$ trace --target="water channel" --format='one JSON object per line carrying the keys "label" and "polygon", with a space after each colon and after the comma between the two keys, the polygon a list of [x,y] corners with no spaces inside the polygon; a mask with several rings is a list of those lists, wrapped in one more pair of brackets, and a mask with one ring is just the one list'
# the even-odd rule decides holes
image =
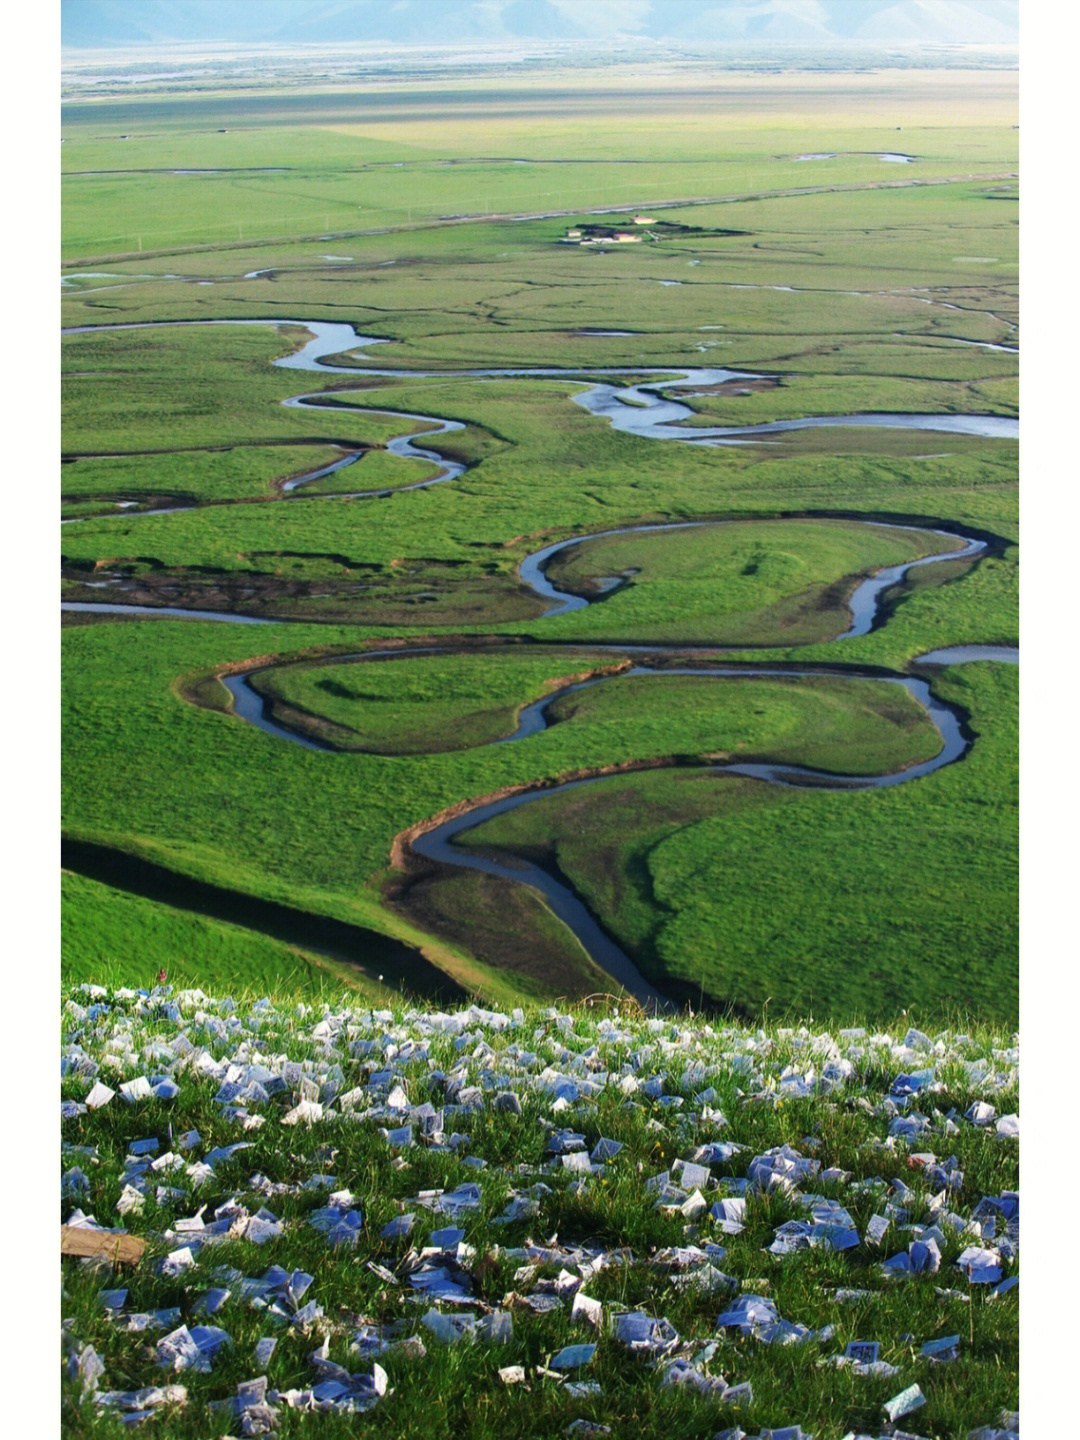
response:
{"label": "water channel", "polygon": [[[565,368],[533,367],[429,371],[334,365],[326,361],[384,342],[338,322],[244,321],[180,322],[185,323],[303,325],[311,338],[274,364],[297,371],[398,378],[582,378],[596,374],[658,377],[623,386],[596,381],[571,399],[621,432],[643,438],[692,444],[740,443],[801,428],[852,426],[916,429],[994,438],[1017,438],[1018,421],[997,416],[872,413],[805,417],[749,426],[687,426],[695,412],[658,391],[761,377],[722,369]],[[635,663],[625,670],[568,684],[519,710],[515,732],[487,743],[520,742],[548,727],[550,707],[566,693],[631,677],[693,676],[705,682],[835,674],[904,688],[925,711],[942,740],[937,755],[924,762],[879,775],[834,774],[790,764],[716,762],[702,767],[775,785],[852,790],[879,789],[919,779],[962,758],[970,744],[958,712],[934,696],[925,674],[895,674],[865,669],[722,664],[722,647],[585,644],[560,646],[569,656],[580,650],[684,658],[693,662],[674,667]],[[667,1004],[569,887],[539,866],[509,857],[497,859],[454,843],[491,818],[556,793],[600,782],[599,774],[554,785],[543,782],[470,805],[463,812],[410,831],[409,846],[415,854],[439,864],[481,871],[534,888],[614,982],[647,1005]],[[847,600],[852,623],[836,640],[865,635],[885,620],[882,598],[916,568],[958,560],[977,560],[986,550],[986,541],[946,530],[896,524],[899,529],[930,535],[942,543],[933,554],[884,568],[861,580]],[[544,569],[559,552],[613,535],[698,528],[716,521],[694,521],[620,528],[558,541],[532,553],[520,565],[520,580],[549,603],[545,618],[588,606],[589,598],[555,589]],[[232,697],[233,715],[279,740],[335,754],[336,749],[275,720],[264,698],[250,685],[251,674],[221,674]],[[958,645],[929,652],[912,663],[915,670],[973,662],[1019,663],[1014,646]],[[228,613],[123,605],[67,603],[63,608],[93,612],[252,623],[276,623]],[[390,452],[439,465],[438,474],[400,490],[424,488],[456,478],[466,468],[412,444],[412,432],[390,440]],[[399,661],[452,651],[450,646],[438,646],[330,657],[325,663]],[[409,412],[379,411],[429,425],[440,435],[463,428],[458,422]],[[290,407],[341,408],[326,395],[301,394],[282,402]],[[351,455],[287,483],[290,491],[356,461]],[[351,499],[397,494],[398,489],[355,492]],[[70,333],[132,326],[83,327]],[[888,522],[867,522],[876,529]]]}

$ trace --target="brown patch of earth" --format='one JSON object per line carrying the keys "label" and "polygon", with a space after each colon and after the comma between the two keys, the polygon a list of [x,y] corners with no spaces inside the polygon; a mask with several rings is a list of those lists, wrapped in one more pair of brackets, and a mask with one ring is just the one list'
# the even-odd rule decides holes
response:
{"label": "brown patch of earth", "polygon": [[443,573],[385,573],[378,567],[354,567],[351,574],[310,579],[255,572],[223,572],[200,574],[163,570],[133,575],[105,560],[94,567],[100,583],[89,585],[86,573],[72,567],[62,571],[65,600],[212,610],[273,619],[404,626],[494,624],[538,618],[546,612],[547,604],[510,577],[451,577]]}
{"label": "brown patch of earth", "polygon": [[382,893],[385,905],[425,931],[462,947],[484,964],[513,976],[520,988],[537,999],[578,998],[610,987],[610,979],[590,960],[574,937],[530,891],[509,881],[479,872],[454,872],[426,865],[388,880]]}

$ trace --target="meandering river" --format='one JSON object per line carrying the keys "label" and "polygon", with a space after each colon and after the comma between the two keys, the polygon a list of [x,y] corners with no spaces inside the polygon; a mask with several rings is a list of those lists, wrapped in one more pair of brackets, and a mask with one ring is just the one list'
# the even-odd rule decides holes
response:
{"label": "meandering river", "polygon": [[[693,426],[691,408],[659,392],[670,387],[708,386],[757,376],[721,369],[566,368],[542,367],[423,371],[327,363],[328,357],[350,355],[386,341],[358,334],[352,326],[333,322],[266,320],[180,322],[195,324],[263,324],[304,326],[311,338],[274,364],[297,371],[407,379],[540,377],[578,379],[595,374],[635,376],[635,384],[593,383],[572,397],[576,404],[624,433],[647,439],[709,445],[739,443],[802,428],[869,426],[923,430],[997,438],[1017,438],[1018,421],[997,416],[870,413],[805,417],[749,426]],[[489,819],[563,790],[598,783],[598,774],[551,785],[541,781],[493,799],[480,799],[456,814],[413,828],[407,842],[416,855],[440,864],[478,870],[534,888],[614,982],[647,1005],[667,1003],[569,887],[538,866],[508,857],[497,859],[454,843]],[[934,696],[926,677],[847,667],[840,673],[872,683],[901,686],[921,705],[941,738],[934,758],[883,775],[831,774],[796,765],[718,761],[702,767],[771,784],[847,790],[877,789],[916,780],[960,759],[970,745],[958,712]],[[620,672],[572,682],[520,709],[515,731],[488,744],[520,742],[548,727],[554,702],[569,692],[634,677],[692,676],[704,683],[768,676],[807,677],[837,672],[811,667],[722,664],[723,648],[694,646],[692,663],[684,645],[565,645],[568,656],[583,650],[686,658],[678,667],[635,664]],[[852,622],[837,640],[865,635],[883,621],[882,597],[916,568],[980,556],[986,551],[985,541],[944,530],[904,526],[942,542],[933,554],[879,570],[859,583],[848,599]],[[661,530],[679,531],[718,523],[697,521],[627,527],[561,540],[530,554],[520,566],[521,581],[548,602],[547,617],[589,605],[590,599],[555,589],[544,569],[557,553],[609,536]],[[276,721],[245,673],[221,675],[232,696],[233,715],[277,739],[333,753],[332,747]],[[397,489],[358,491],[348,498],[368,498],[431,486],[457,478],[466,467],[413,444],[413,430],[388,442],[390,452],[438,465],[435,476]],[[1018,663],[1018,650],[1009,646],[957,645],[929,652],[913,662],[914,669],[974,662]],[[247,623],[275,623],[227,613],[107,604],[64,604],[68,610]],[[451,650],[447,645],[329,658],[326,663],[402,661]],[[460,422],[415,413],[378,411],[432,427],[430,435],[462,429]],[[351,455],[290,480],[285,488],[292,492],[359,459]],[[342,408],[326,394],[299,394],[282,403],[295,408]],[[66,334],[133,326],[81,327]]]}
{"label": "meandering river", "polygon": [[[761,380],[760,374],[713,368],[593,367],[506,367],[434,370],[378,367],[366,352],[372,347],[390,343],[384,338],[359,334],[352,325],[343,322],[257,319],[122,323],[113,325],[73,327],[62,333],[72,335],[141,328],[252,325],[304,328],[311,337],[294,351],[271,362],[277,367],[300,372],[406,380],[450,379],[550,378],[576,380],[595,375],[656,376],[654,381],[623,386],[597,382],[571,397],[574,403],[621,432],[643,438],[709,445],[741,444],[805,428],[868,427],[942,432],[986,438],[1018,438],[1018,420],[992,415],[869,412],[788,419],[747,426],[691,426],[695,413],[689,406],[657,392],[665,388],[707,387],[729,382]],[[440,467],[432,477],[400,487],[359,490],[333,498],[367,500],[456,480],[467,468],[413,444],[413,430],[389,440],[387,450],[402,457],[425,460]],[[287,407],[391,415],[430,427],[428,438],[464,429],[460,422],[418,413],[342,405],[340,397],[317,392],[295,395],[281,402]],[[356,453],[295,478],[282,488],[291,493],[362,458]],[[362,365],[328,364],[328,357],[356,356],[366,362]]]}

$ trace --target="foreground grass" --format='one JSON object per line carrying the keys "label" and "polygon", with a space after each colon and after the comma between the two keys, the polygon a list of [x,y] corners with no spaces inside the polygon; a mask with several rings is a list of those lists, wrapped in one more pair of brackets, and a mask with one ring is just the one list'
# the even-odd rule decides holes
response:
{"label": "foreground grass", "polygon": [[[70,1433],[124,1434],[111,1393],[176,1382],[185,1388],[153,1411],[152,1433],[179,1437],[237,1432],[237,1420],[213,1407],[235,1395],[237,1384],[265,1375],[283,1434],[475,1437],[559,1435],[575,1417],[602,1420],[614,1437],[707,1436],[737,1420],[745,1428],[799,1423],[818,1440],[881,1430],[884,1400],[917,1382],[927,1402],[907,1423],[924,1436],[954,1440],[1016,1405],[1016,1298],[969,1281],[955,1263],[968,1246],[989,1250],[1000,1275],[1015,1272],[1013,1202],[980,1203],[1016,1189],[1017,1159],[1012,1123],[997,1120],[1016,1110],[1018,1053],[1009,1034],[983,1027],[926,1036],[902,1021],[885,1032],[822,1032],[812,1024],[749,1029],[682,1016],[661,1021],[600,1009],[424,1012],[394,1004],[374,1011],[339,993],[315,1008],[284,988],[227,999],[168,987],[112,990],[86,985],[64,991],[64,1221],[122,1227],[150,1242],[143,1261],[122,1273],[71,1260],[64,1263],[65,1421]],[[849,1215],[853,1247],[770,1252],[778,1226],[803,1216],[807,1195],[831,1198]],[[359,1416],[334,1408],[335,1387],[317,1391],[324,1414],[302,1413],[327,1365],[312,1354],[357,1375],[383,1366],[389,1392]],[[219,1326],[227,1338],[204,1369],[162,1367],[154,1347],[180,1326]],[[632,1310],[667,1319],[678,1335],[668,1355],[630,1352],[617,1338],[617,1316]],[[738,1294],[769,1297],[788,1328],[743,1335],[716,1323]],[[114,1089],[141,1075],[175,1080],[176,1098],[82,1105],[95,1083]],[[865,1377],[821,1363],[853,1340],[876,1340],[892,1374]],[[504,1340],[434,1338],[437,1312],[495,1319]],[[549,1364],[564,1344],[596,1343],[592,1362],[566,1379],[594,1381],[596,1392],[575,1395]],[[549,1138],[565,1129],[582,1155],[603,1138],[618,1143],[613,1159],[585,1170],[568,1167]],[[360,1211],[352,1241],[334,1245],[310,1222],[328,1204]],[[922,1273],[889,1277],[880,1266],[921,1236],[938,1259]],[[293,1274],[296,1299],[260,1299],[252,1280],[274,1264]],[[458,1304],[430,1300],[418,1287],[433,1263],[461,1288]],[[708,1178],[665,1193],[649,1183],[698,1156]],[[956,1359],[936,1364],[920,1354],[923,1343],[955,1335]],[[724,1231],[709,1206],[741,1195],[746,1211]],[[576,1290],[600,1304],[598,1329],[570,1314]],[[465,1234],[422,1253],[432,1231],[457,1223]],[[439,1196],[475,1184],[456,1220]],[[415,1217],[411,1237],[386,1237],[385,1226],[404,1213]],[[875,1213],[891,1221],[880,1247],[866,1233]],[[278,1340],[270,1360],[256,1361],[253,1347],[265,1335]],[[246,1216],[258,1210],[271,1229],[245,1237]],[[499,1369],[522,1366],[523,1384],[503,1384]],[[724,1400],[719,1378],[751,1387]],[[676,1360],[696,1383],[672,1384]],[[966,1115],[975,1100],[987,1104],[976,1125]]]}

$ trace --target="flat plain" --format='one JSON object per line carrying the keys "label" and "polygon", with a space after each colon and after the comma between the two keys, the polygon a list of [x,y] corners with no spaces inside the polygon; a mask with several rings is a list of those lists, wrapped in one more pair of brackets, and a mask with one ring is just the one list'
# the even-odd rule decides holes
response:
{"label": "flat plain", "polygon": [[[1017,371],[1015,75],[993,71],[633,76],[615,69],[500,85],[479,77],[297,92],[221,91],[70,102],[64,112],[62,583],[65,601],[141,608],[65,612],[65,976],[144,984],[158,972],[246,987],[267,974],[313,993],[342,978],[362,993],[556,1000],[618,987],[534,888],[420,858],[406,837],[435,818],[504,792],[543,794],[453,842],[460,849],[536,864],[576,894],[654,988],[696,1009],[872,1020],[904,1008],[929,1023],[970,1013],[1006,1025],[1016,1019],[1016,667],[983,660],[922,671],[969,741],[961,760],[881,790],[784,786],[714,768],[734,760],[800,765],[830,776],[897,773],[932,758],[942,743],[923,706],[892,683],[938,646],[1016,644],[1017,442],[1006,432],[827,424],[712,444],[694,443],[694,429],[861,415],[1016,418]],[[634,433],[573,402],[608,383],[685,407],[661,437]],[[979,555],[915,568],[885,593],[870,631],[848,637],[850,597],[867,574],[976,539]],[[551,558],[546,579],[585,603],[561,612],[521,578],[521,562],[552,543],[593,536]],[[287,733],[266,733],[240,717],[224,679],[244,673]],[[356,330],[317,370],[286,367],[321,321]],[[745,666],[742,677],[611,674],[642,658],[630,646],[652,647],[654,668]],[[551,695],[543,729],[507,742],[526,707]],[[145,616],[148,607],[274,623]]]}

